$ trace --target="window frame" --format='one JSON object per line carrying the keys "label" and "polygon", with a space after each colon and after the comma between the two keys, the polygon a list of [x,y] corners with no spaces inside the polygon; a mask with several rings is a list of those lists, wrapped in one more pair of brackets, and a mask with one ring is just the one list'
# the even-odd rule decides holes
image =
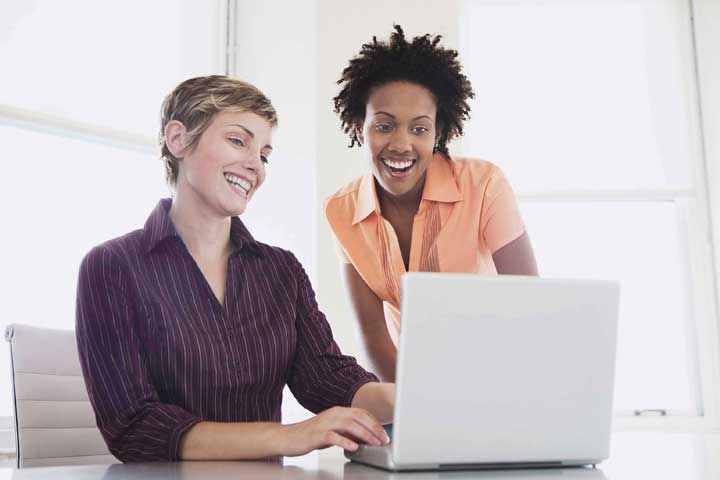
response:
{"label": "window frame", "polygon": [[[682,267],[687,271],[689,315],[685,327],[691,335],[688,354],[695,354],[689,361],[697,366],[691,374],[692,389],[699,393],[698,415],[688,411],[666,410],[664,415],[645,410],[639,416],[632,410],[615,410],[613,416],[613,431],[639,431],[706,432],[720,429],[720,284],[717,280],[720,276],[720,150],[720,60],[712,57],[713,45],[720,45],[720,31],[713,30],[713,25],[720,21],[720,5],[710,0],[684,0],[686,19],[689,23],[691,56],[689,60],[693,85],[690,101],[691,112],[689,129],[691,134],[690,172],[694,181],[691,188],[661,188],[566,190],[552,189],[532,191],[517,190],[516,195],[521,202],[564,202],[568,203],[632,201],[641,202],[670,202],[676,205],[680,214],[681,238],[687,239],[683,246],[688,263]],[[688,204],[692,199],[696,208],[692,210]],[[459,150],[463,151],[463,142],[459,141]]]}
{"label": "window frame", "polygon": [[[0,124],[51,135],[74,139],[90,143],[97,143],[132,152],[156,154],[157,150],[157,141],[152,137],[129,133],[121,129],[111,128],[95,123],[81,122],[41,112],[0,104]],[[235,71],[235,59],[236,49],[234,41],[234,32],[237,27],[236,22],[237,0],[213,0],[217,3],[219,12],[217,41],[218,63],[222,72],[227,75]],[[0,454],[15,455],[14,416],[0,416]]]}

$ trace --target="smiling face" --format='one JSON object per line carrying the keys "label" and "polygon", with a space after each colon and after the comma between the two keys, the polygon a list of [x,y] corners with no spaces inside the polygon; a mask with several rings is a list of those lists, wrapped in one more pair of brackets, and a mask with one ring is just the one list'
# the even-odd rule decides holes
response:
{"label": "smiling face", "polygon": [[267,120],[252,112],[220,112],[215,116],[194,147],[182,155],[176,188],[178,193],[192,198],[218,217],[238,216],[244,212],[250,199],[265,179],[267,159],[271,152],[272,128]]}
{"label": "smiling face", "polygon": [[427,88],[413,83],[395,81],[374,88],[370,93],[366,108],[366,113],[362,128],[358,133],[365,154],[370,161],[373,174],[382,189],[393,195],[400,196],[410,192],[423,178],[433,154],[433,148],[437,139],[436,126],[436,118],[437,108],[435,98]]}

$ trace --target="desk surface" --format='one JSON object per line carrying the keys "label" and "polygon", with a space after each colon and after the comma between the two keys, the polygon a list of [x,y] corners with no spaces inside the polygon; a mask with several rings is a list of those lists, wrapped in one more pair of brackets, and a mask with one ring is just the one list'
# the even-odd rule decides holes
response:
{"label": "desk surface", "polygon": [[298,458],[287,458],[284,465],[255,462],[189,462],[171,463],[30,468],[21,470],[0,469],[0,480],[36,480],[50,478],[57,480],[84,480],[157,479],[188,480],[253,479],[303,480],[314,479],[329,480],[350,479],[363,480],[402,479],[415,480],[450,479],[575,480],[701,480],[720,479],[720,433],[705,434],[640,433],[635,432],[613,434],[610,459],[599,465],[597,469],[586,468],[531,470],[392,473],[348,462],[337,447]]}

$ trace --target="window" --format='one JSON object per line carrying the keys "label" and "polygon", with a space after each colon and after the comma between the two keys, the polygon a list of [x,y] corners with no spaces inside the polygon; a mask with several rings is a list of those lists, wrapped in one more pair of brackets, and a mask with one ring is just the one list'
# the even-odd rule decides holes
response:
{"label": "window", "polygon": [[[12,229],[3,231],[0,284],[3,291],[3,325],[18,322],[53,328],[74,328],[76,282],[80,261],[93,245],[140,227],[160,197],[169,196],[156,146],[159,110],[163,97],[179,82],[193,76],[224,72],[224,3],[165,0],[150,3],[136,0],[112,4],[83,0],[63,2],[40,0],[32,2],[12,2],[3,6],[0,18],[0,52],[4,73],[0,78],[0,143],[3,147],[0,196],[4,224]],[[0,417],[12,416],[9,357],[0,355]],[[0,448],[10,448],[9,434],[0,436]]]}
{"label": "window", "polygon": [[[229,73],[264,87],[271,79],[251,78],[262,72],[264,57],[254,64],[236,48],[259,38],[245,35],[243,20],[252,23],[252,4],[243,4],[240,13],[237,0],[163,0],[151,2],[132,0],[111,5],[87,0],[54,1],[38,0],[31,2],[11,2],[0,9],[0,54],[5,72],[17,73],[0,77],[0,143],[4,148],[0,198],[4,221],[13,231],[4,233],[0,285],[4,292],[2,325],[18,322],[53,328],[74,329],[76,285],[80,260],[96,244],[141,227],[160,197],[171,196],[158,155],[157,134],[160,103],[179,82],[194,76]],[[267,180],[243,219],[257,239],[291,249],[305,264],[311,279],[315,269],[315,227],[316,200],[313,188],[314,171],[312,150],[299,152],[287,147],[299,142],[288,127],[277,139]],[[12,412],[9,357],[0,355],[0,450],[13,448],[9,429]],[[268,91],[283,119],[291,108],[299,109],[294,89],[283,95]],[[286,390],[283,410],[285,419],[300,420],[308,416]],[[294,197],[292,205],[272,199]],[[290,213],[291,217],[280,223],[275,219]],[[304,229],[311,230],[303,235],[295,235]],[[238,67],[236,56],[243,57]]]}
{"label": "window", "polygon": [[461,18],[460,35],[461,58],[478,96],[472,103],[473,116],[463,141],[463,151],[498,163],[506,172],[521,201],[521,206],[543,276],[616,279],[622,282],[615,399],[616,414],[635,415],[651,409],[663,409],[668,416],[702,417],[709,390],[698,352],[717,347],[713,340],[696,335],[698,323],[714,321],[711,250],[707,237],[709,219],[701,144],[691,23],[688,2],[671,0],[576,1],[466,0]]}
{"label": "window", "polygon": [[156,136],[159,106],[164,96],[179,82],[193,76],[224,72],[224,39],[220,32],[223,13],[221,1],[164,0],[149,2],[138,0],[110,3],[76,0],[57,2],[50,0],[39,0],[31,2],[10,2],[2,7],[0,53],[5,73],[0,80],[0,105],[19,108],[85,124],[101,126],[150,137]]}

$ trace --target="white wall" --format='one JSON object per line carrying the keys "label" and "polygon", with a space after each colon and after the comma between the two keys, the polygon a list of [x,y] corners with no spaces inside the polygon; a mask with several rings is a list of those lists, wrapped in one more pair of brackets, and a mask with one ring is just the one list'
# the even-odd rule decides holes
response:
{"label": "white wall", "polygon": [[316,189],[317,155],[316,84],[314,69],[316,62],[316,13],[314,1],[290,2],[279,0],[269,0],[261,2],[239,1],[236,19],[238,28],[236,36],[236,76],[257,86],[271,99],[278,113],[279,125],[273,137],[273,150],[268,168],[266,181],[242,218],[257,239],[291,250],[304,265],[313,284],[317,283],[317,233],[318,218],[315,212],[317,203]]}
{"label": "white wall", "polygon": [[457,48],[460,0],[440,1],[397,0],[390,2],[374,0],[362,2],[341,2],[330,0],[318,0],[318,62],[317,66],[318,90],[317,118],[321,141],[318,146],[318,168],[317,187],[319,202],[316,208],[317,214],[321,219],[318,230],[319,252],[319,281],[317,286],[319,298],[332,325],[336,337],[343,350],[359,357],[360,349],[354,331],[354,322],[343,286],[339,279],[339,265],[335,251],[334,240],[322,213],[322,200],[352,179],[365,173],[367,169],[359,148],[348,149],[349,139],[340,129],[340,122],[333,110],[332,98],[338,93],[337,80],[350,59],[359,52],[361,45],[372,40],[373,35],[386,40],[393,29],[393,23],[400,24],[408,36],[430,33],[443,34],[445,46]]}
{"label": "white wall", "polygon": [[[240,1],[237,18],[238,31],[236,56],[238,77],[253,82],[270,97],[278,110],[280,119],[267,181],[245,217],[259,240],[269,239],[294,251],[311,274],[320,305],[332,325],[335,336],[343,351],[356,356],[360,351],[355,335],[351,313],[339,275],[339,266],[330,231],[324,219],[321,205],[324,198],[366,170],[359,148],[347,149],[348,139],[340,129],[340,123],[333,110],[332,98],[339,92],[336,82],[347,63],[373,35],[387,40],[395,23],[402,25],[408,35],[438,33],[444,36],[446,45],[457,47],[459,0],[445,2],[402,0],[390,2],[371,0],[360,3],[328,0],[313,0],[298,2],[269,0],[262,2]],[[253,218],[270,215],[278,219],[270,231],[253,226]]]}

